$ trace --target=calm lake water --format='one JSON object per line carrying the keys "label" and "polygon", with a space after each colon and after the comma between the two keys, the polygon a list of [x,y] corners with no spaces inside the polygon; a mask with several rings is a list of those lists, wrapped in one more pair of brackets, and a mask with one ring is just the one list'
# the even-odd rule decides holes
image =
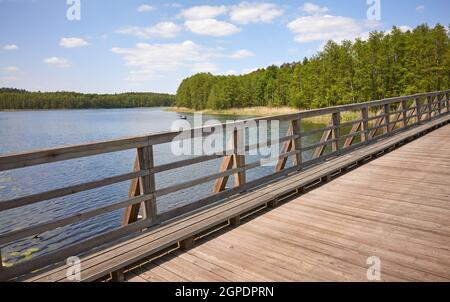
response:
{"label": "calm lake water", "polygon": [[[49,111],[0,112],[0,155],[44,148],[131,136],[135,136],[170,130],[172,123],[178,119],[178,114],[171,112],[166,112],[162,108],[136,109],[81,110]],[[0,172],[0,202],[14,198],[130,172],[133,166],[136,150],[125,151],[10,171]],[[119,184],[80,193],[0,213],[0,234],[86,211],[123,200],[127,198],[129,182]],[[123,210],[99,216],[93,219],[41,234],[35,237],[21,240],[2,248],[3,261],[8,265],[27,258],[36,256],[113,229],[120,226]],[[218,172],[220,159],[208,162],[155,175],[158,189]],[[213,182],[209,183],[161,197],[158,201],[158,212],[164,212],[210,195]],[[183,159],[179,157],[175,158],[170,151],[170,146],[168,144],[155,147],[155,165]],[[248,172],[247,177],[250,181],[273,172],[274,167],[261,167]],[[234,117],[205,115],[204,120],[212,119],[223,121],[249,118],[248,116]],[[304,124],[303,131],[324,125]],[[280,132],[283,137],[287,130],[287,124],[282,124]],[[259,157],[249,157],[246,162],[251,162]],[[188,115],[188,121],[192,121],[193,117]],[[318,139],[311,136],[312,141]]]}

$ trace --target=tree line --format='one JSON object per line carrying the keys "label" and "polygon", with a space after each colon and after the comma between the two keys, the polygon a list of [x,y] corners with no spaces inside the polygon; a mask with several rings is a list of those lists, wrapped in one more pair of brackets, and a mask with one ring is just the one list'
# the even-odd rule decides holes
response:
{"label": "tree line", "polygon": [[168,106],[172,106],[175,99],[175,95],[156,93],[133,93],[111,94],[86,94],[71,92],[29,92],[25,90],[21,90],[12,88],[0,88],[0,110],[22,110],[45,109],[96,109],[119,108],[151,107]]}
{"label": "tree line", "polygon": [[274,65],[245,75],[215,76],[209,73],[200,73],[183,80],[178,89],[175,104],[176,106],[198,109],[221,109],[260,106],[288,106],[304,109],[319,108],[380,99],[403,95],[447,89],[450,89],[450,38],[448,29],[438,23],[433,29],[425,24],[404,32],[395,26],[390,32],[372,32],[367,40],[357,39],[353,42],[345,41],[339,44],[330,40],[320,52],[310,58],[306,58],[301,61],[278,66]]}

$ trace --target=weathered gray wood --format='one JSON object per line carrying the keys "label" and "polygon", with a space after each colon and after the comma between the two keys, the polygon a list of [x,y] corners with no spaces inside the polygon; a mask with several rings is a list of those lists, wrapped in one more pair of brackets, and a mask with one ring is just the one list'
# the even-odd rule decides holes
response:
{"label": "weathered gray wood", "polygon": [[245,144],[245,134],[244,129],[240,128],[235,130],[233,136],[235,141],[234,142],[235,151],[234,158],[233,169],[242,169],[237,173],[235,173],[234,178],[234,186],[236,187],[244,185],[246,182],[245,158]]}
{"label": "weathered gray wood", "polygon": [[365,107],[361,109],[362,118],[363,120],[362,125],[362,129],[360,130],[364,131],[364,133],[361,137],[361,142],[368,142],[370,138],[369,137],[369,131],[368,112],[368,107]]}
{"label": "weathered gray wood", "polygon": [[384,130],[383,130],[385,134],[391,132],[390,123],[390,104],[385,104],[384,107],[384,111],[385,119],[384,117],[385,122],[385,126]]}
{"label": "weathered gray wood", "polygon": [[166,164],[157,166],[154,167],[153,171],[154,173],[158,173],[172,170],[185,167],[188,166],[205,162],[217,159],[224,157],[224,154],[213,154],[215,155],[210,155],[200,156],[184,160]]}
{"label": "weathered gray wood", "polygon": [[130,180],[138,177],[145,176],[150,174],[149,170],[144,171],[138,171],[103,179],[75,185],[68,187],[31,195],[26,196],[0,202],[0,212],[3,211],[20,207],[56,198],[74,194],[118,183]]}
{"label": "weathered gray wood", "polygon": [[130,205],[134,204],[138,204],[144,202],[153,197],[150,195],[142,195],[140,196],[117,203],[111,205],[105,206],[88,211],[80,213],[75,214],[65,218],[58,219],[53,221],[32,226],[0,235],[0,245],[15,241],[16,240],[43,233],[47,231],[51,230],[95,217],[104,214],[112,212],[116,210],[122,209]]}
{"label": "weathered gray wood", "polygon": [[[245,167],[245,148],[239,147],[245,145],[245,141],[244,132],[242,128],[234,130],[229,141],[228,146],[232,151],[233,149],[233,154],[226,156],[221,164],[220,169],[221,173],[217,175],[222,175],[213,179],[217,179],[214,185],[213,189],[213,193],[218,193],[225,190],[228,180],[230,175],[234,174],[234,183],[235,187],[243,185],[246,182]],[[234,171],[234,173],[229,174],[229,171]]]}
{"label": "weathered gray wood", "polygon": [[168,194],[199,185],[210,181],[230,176],[236,174],[244,172],[246,168],[233,168],[222,172],[221,172],[203,177],[186,182],[174,185],[161,189],[157,189],[154,194],[157,197],[163,196]]}
{"label": "weathered gray wood", "polygon": [[447,105],[447,113],[450,112],[450,94],[448,91],[445,95],[446,101],[445,101]]}
{"label": "weathered gray wood", "polygon": [[[155,180],[155,174],[151,173],[150,175],[141,177],[143,188],[142,194],[152,196],[152,198],[145,200],[144,204],[145,214],[145,218],[152,223],[156,222],[157,211],[156,198],[154,194],[156,189]],[[138,155],[142,164],[141,166],[141,170],[152,170],[154,167],[154,162],[153,145],[148,147],[140,148],[138,151]]]}
{"label": "weathered gray wood", "polygon": [[427,96],[426,99],[427,99],[427,103],[426,107],[427,111],[426,110],[427,118],[427,119],[431,119],[432,117],[432,106],[433,100],[432,96]]}
{"label": "weathered gray wood", "polygon": [[294,165],[299,166],[301,166],[302,162],[302,155],[301,150],[302,146],[302,142],[300,134],[301,132],[301,120],[294,120],[293,122],[292,120],[293,131],[293,135],[299,138],[293,139],[293,145],[294,151],[300,151],[299,153],[294,156]]}
{"label": "weathered gray wood", "polygon": [[125,280],[125,278],[122,270],[118,270],[118,271],[111,272],[111,281],[116,282],[124,282]]}
{"label": "weathered gray wood", "polygon": [[339,142],[340,138],[340,126],[341,120],[340,113],[334,113],[332,116],[332,124],[335,128],[332,132],[332,139],[334,140],[332,143],[332,150],[335,152],[340,150]]}
{"label": "weathered gray wood", "polygon": [[40,150],[23,153],[0,156],[0,171],[20,168],[43,164],[56,162],[78,158],[126,150],[140,147],[148,145],[148,137],[135,137],[133,138],[121,139],[112,141],[93,143],[70,146],[58,148]]}
{"label": "weathered gray wood", "polygon": [[[136,222],[138,219],[139,212],[141,204],[136,204],[126,208],[123,215],[122,223],[123,225],[127,225]],[[138,196],[142,194],[142,190],[141,188],[142,186],[140,177],[136,177],[138,178],[135,178],[131,181],[128,193],[128,197],[131,198]],[[140,171],[140,164],[138,155],[136,155],[135,161],[133,169],[135,171]]]}
{"label": "weathered gray wood", "polygon": [[191,236],[179,242],[180,248],[185,251],[186,251],[193,248],[195,244],[195,241],[193,236]]}
{"label": "weathered gray wood", "polygon": [[236,216],[230,219],[229,222],[230,226],[234,227],[238,227],[240,225],[241,221],[240,215]]}
{"label": "weathered gray wood", "polygon": [[421,122],[422,113],[421,109],[420,98],[415,98],[414,104],[415,104],[417,118],[416,116],[416,122],[419,123]]}

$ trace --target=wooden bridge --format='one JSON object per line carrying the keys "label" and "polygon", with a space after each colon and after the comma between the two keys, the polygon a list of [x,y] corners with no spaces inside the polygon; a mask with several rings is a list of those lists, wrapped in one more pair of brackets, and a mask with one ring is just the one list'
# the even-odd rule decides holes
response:
{"label": "wooden bridge", "polygon": [[[450,280],[450,154],[450,90],[303,112],[287,115],[252,120],[258,125],[265,120],[287,121],[290,125],[287,136],[280,139],[283,146],[274,173],[255,180],[247,180],[247,171],[262,166],[265,161],[246,163],[247,156],[237,151],[245,136],[241,122],[235,122],[229,149],[220,154],[199,156],[162,165],[155,165],[153,147],[179,139],[185,134],[191,137],[204,136],[210,132],[197,129],[9,155],[0,156],[0,171],[10,170],[137,148],[137,157],[134,172],[0,202],[0,212],[121,182],[132,180],[127,200],[0,235],[0,246],[6,246],[14,241],[95,217],[125,207],[123,226],[9,267],[0,267],[0,280],[67,281],[65,259],[72,256],[81,257],[81,280],[180,281],[280,281],[367,280],[368,259],[375,256],[381,260],[381,280]],[[201,164],[219,158],[223,158],[219,173],[163,188],[156,187],[155,179],[159,173]],[[155,200],[162,196],[212,181],[216,181],[211,196],[182,207],[160,213]],[[321,115],[331,116],[327,127],[303,132],[302,121]],[[323,133],[320,141],[311,143],[304,138]],[[340,121],[347,111],[355,118],[350,121]],[[226,188],[229,176],[234,176],[234,187]],[[258,147],[244,143],[246,153]],[[293,159],[293,165],[287,165],[289,158]],[[143,218],[137,216],[142,207]]]}

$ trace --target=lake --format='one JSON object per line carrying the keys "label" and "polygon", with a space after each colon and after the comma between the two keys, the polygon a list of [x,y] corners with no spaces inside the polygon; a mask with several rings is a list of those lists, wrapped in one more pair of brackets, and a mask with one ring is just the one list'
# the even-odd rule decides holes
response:
{"label": "lake", "polygon": [[[177,113],[164,111],[164,108],[142,108],[138,109],[74,110],[0,112],[0,155],[58,146],[143,135],[170,130],[172,123],[179,119]],[[131,172],[135,156],[135,150],[125,151],[10,171],[0,172],[0,202],[14,198],[121,174]],[[127,198],[129,182],[114,185],[47,201],[21,208],[0,212],[0,233],[21,229],[28,226],[49,221],[117,202]],[[35,237],[21,240],[2,248],[3,259],[6,265],[45,253],[115,228],[120,227],[123,210],[99,216],[93,219],[41,234]],[[162,188],[218,172],[220,160],[214,160],[209,162],[157,174],[156,179],[157,188]],[[210,195],[212,189],[213,181],[205,184],[168,195],[158,199],[158,211],[163,212],[189,203]],[[155,165],[182,159],[171,154],[169,144],[155,147]],[[272,173],[273,167],[262,167],[249,171],[247,177],[249,181]],[[204,120],[212,119],[223,121],[250,118],[246,116],[205,116]],[[324,125],[303,124],[303,131]],[[288,124],[282,124],[280,132],[285,136]],[[246,159],[250,162],[259,158],[255,157]],[[192,121],[193,116],[188,115],[188,121]]]}

